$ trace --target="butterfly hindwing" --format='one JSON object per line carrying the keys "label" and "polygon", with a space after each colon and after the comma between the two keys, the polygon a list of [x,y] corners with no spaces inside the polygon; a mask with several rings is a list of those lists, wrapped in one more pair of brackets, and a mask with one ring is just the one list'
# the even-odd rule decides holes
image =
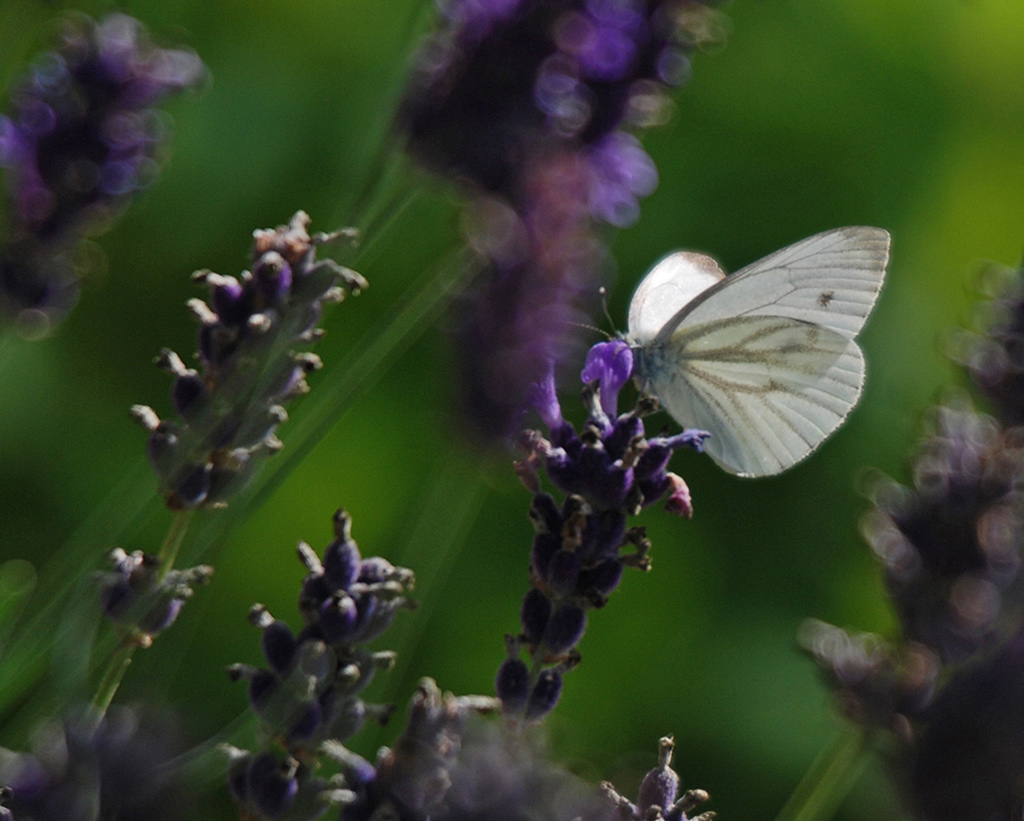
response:
{"label": "butterfly hindwing", "polygon": [[712,434],[704,449],[727,471],[748,477],[778,473],[809,455],[845,419],[860,397],[864,376],[864,359],[856,343],[839,333],[821,326],[784,317],[748,316],[682,326],[663,344],[654,344],[644,353],[646,373],[651,387],[668,411],[684,426],[708,429]]}

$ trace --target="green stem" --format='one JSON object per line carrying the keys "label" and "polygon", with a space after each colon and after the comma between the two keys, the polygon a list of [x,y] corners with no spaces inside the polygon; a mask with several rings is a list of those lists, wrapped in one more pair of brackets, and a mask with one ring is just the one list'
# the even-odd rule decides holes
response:
{"label": "green stem", "polygon": [[102,721],[132,660],[135,651],[144,644],[143,637],[138,636],[134,631],[122,639],[114,653],[92,701],[89,719],[92,730],[97,729]]}
{"label": "green stem", "polygon": [[176,514],[157,556],[160,562],[158,574],[158,581],[162,581],[173,567],[178,553],[194,511],[190,509],[180,511]]}
{"label": "green stem", "polygon": [[822,821],[832,817],[855,783],[867,758],[864,754],[869,748],[872,736],[870,732],[858,729],[842,731],[819,755],[778,815],[775,821]]}

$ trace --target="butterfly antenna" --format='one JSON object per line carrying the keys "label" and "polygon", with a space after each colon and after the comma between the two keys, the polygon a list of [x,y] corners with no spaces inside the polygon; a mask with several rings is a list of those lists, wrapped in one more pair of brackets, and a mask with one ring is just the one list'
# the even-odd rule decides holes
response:
{"label": "butterfly antenna", "polygon": [[581,323],[573,321],[568,321],[567,324],[576,327],[596,332],[603,336],[608,340],[612,340],[614,337],[605,330],[595,326],[584,323]]}
{"label": "butterfly antenna", "polygon": [[603,285],[599,289],[599,293],[601,300],[602,310],[609,326],[609,327],[615,328],[615,323],[609,312],[607,298],[607,290]]}

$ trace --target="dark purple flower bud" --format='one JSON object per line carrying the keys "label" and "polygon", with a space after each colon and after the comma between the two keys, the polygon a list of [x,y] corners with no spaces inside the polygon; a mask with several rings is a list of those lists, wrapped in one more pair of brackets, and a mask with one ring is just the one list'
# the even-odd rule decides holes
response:
{"label": "dark purple flower bud", "polygon": [[543,533],[555,535],[560,535],[562,524],[562,516],[557,504],[550,494],[539,492],[534,494],[529,515],[539,533]]}
{"label": "dark purple flower bud", "polygon": [[500,666],[495,686],[497,696],[501,699],[503,712],[510,715],[519,714],[525,706],[530,693],[530,682],[529,671],[525,663],[518,659],[508,659]]}
{"label": "dark purple flower bud", "polygon": [[627,522],[625,513],[617,509],[595,513],[590,519],[585,537],[589,540],[591,530],[593,530],[593,545],[585,550],[581,550],[581,555],[585,556],[587,562],[593,558],[600,558],[616,555],[619,548],[624,544]]}
{"label": "dark purple flower bud", "polygon": [[559,700],[562,688],[562,675],[555,667],[541,672],[530,695],[525,714],[528,720],[538,720],[553,710]]}
{"label": "dark purple flower bud", "polygon": [[539,644],[543,637],[552,613],[552,603],[538,588],[531,588],[523,599],[520,616],[525,641],[530,644]]}
{"label": "dark purple flower bud", "polygon": [[633,487],[633,469],[618,461],[612,461],[604,447],[585,447],[579,462],[579,469],[581,476],[581,493],[599,509],[617,508],[624,503]]}
{"label": "dark purple flower bud", "polygon": [[581,572],[577,588],[585,595],[590,596],[606,597],[617,588],[621,580],[624,569],[624,563],[618,559],[607,559]]}
{"label": "dark purple flower bud", "polygon": [[253,275],[257,285],[258,292],[266,304],[274,305],[287,299],[292,285],[292,269],[281,255],[274,251],[268,251],[259,258],[253,268]]}
{"label": "dark purple flower bud", "polygon": [[322,716],[321,708],[318,701],[314,700],[294,705],[292,709],[292,719],[289,726],[285,732],[285,737],[293,744],[308,740],[314,735],[321,726]]}
{"label": "dark purple flower bud", "polygon": [[670,737],[661,739],[660,748],[659,765],[647,773],[640,786],[637,802],[640,818],[648,818],[648,811],[653,807],[660,807],[664,816],[672,807],[679,790],[679,777],[670,767],[674,743]]}
{"label": "dark purple flower bud", "polygon": [[255,670],[250,678],[248,692],[251,703],[257,712],[261,712],[268,703],[273,694],[278,690],[278,678],[267,670]]}
{"label": "dark purple flower bud", "polygon": [[336,539],[329,544],[325,551],[323,561],[324,571],[328,579],[338,588],[347,590],[359,576],[361,568],[361,557],[356,543],[351,537],[351,519],[345,511],[340,510],[335,513],[335,527]]}
{"label": "dark purple flower bud", "polygon": [[253,757],[249,751],[239,751],[232,757],[228,767],[228,781],[229,791],[233,799],[240,803],[248,800],[248,773],[250,764]]}
{"label": "dark purple flower bud", "polygon": [[295,637],[288,625],[284,622],[279,620],[273,620],[264,630],[262,637],[262,647],[264,655],[271,666],[277,673],[282,673],[288,669],[293,661],[297,647]]}
{"label": "dark purple flower bud", "polygon": [[549,652],[554,655],[561,655],[577,645],[585,630],[586,624],[586,616],[582,608],[574,604],[564,603],[555,610],[548,623],[544,636],[544,645]]}
{"label": "dark purple flower bud", "polygon": [[348,595],[344,593],[339,593],[323,602],[320,608],[318,623],[323,636],[323,640],[329,644],[335,644],[349,640],[355,634],[360,615],[355,601]]}
{"label": "dark purple flower bud", "polygon": [[545,579],[551,591],[558,597],[565,597],[575,590],[580,573],[580,563],[578,555],[575,551],[560,549],[552,557]]}
{"label": "dark purple flower bud", "polygon": [[201,378],[194,370],[177,377],[173,383],[172,392],[172,398],[176,411],[187,419],[193,418],[202,410],[208,395],[207,389]]}
{"label": "dark purple flower bud", "polygon": [[360,566],[358,581],[365,583],[383,582],[389,579],[394,570],[394,566],[384,558],[380,557],[369,557],[361,561]]}
{"label": "dark purple flower bud", "polygon": [[644,437],[644,428],[641,419],[635,415],[623,415],[616,420],[607,434],[603,436],[603,442],[607,453],[612,460],[622,460],[628,457],[632,463],[638,458],[634,452],[638,442]]}
{"label": "dark purple flower bud", "polygon": [[281,815],[290,807],[298,791],[298,782],[296,778],[297,764],[293,759],[280,760],[272,753],[266,752],[254,756],[248,766],[246,787],[245,792],[249,801],[264,815],[272,818]]}
{"label": "dark purple flower bud", "polygon": [[619,391],[632,376],[634,364],[632,351],[624,340],[614,340],[594,345],[589,351],[580,377],[584,383],[597,382],[600,395],[601,407],[610,419],[615,419],[617,415],[617,404]]}
{"label": "dark purple flower bud", "polygon": [[194,280],[210,286],[210,306],[223,326],[237,328],[243,326],[248,316],[253,310],[253,292],[235,277],[216,274],[207,270],[193,275]]}
{"label": "dark purple flower bud", "polygon": [[545,579],[549,577],[551,561],[557,552],[561,550],[562,536],[548,533],[539,533],[534,538],[531,558],[533,570],[539,578]]}
{"label": "dark purple flower bud", "polygon": [[185,465],[168,483],[168,487],[171,494],[169,505],[173,508],[187,508],[194,507],[200,504],[207,498],[211,484],[211,475],[212,467],[208,464],[200,465]]}

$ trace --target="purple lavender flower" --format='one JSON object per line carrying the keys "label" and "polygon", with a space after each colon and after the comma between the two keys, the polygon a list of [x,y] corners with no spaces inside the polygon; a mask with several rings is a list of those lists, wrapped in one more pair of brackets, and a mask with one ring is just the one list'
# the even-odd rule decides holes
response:
{"label": "purple lavender flower", "polygon": [[48,725],[32,735],[35,740],[32,753],[5,756],[0,770],[0,781],[11,786],[10,812],[17,821],[88,821],[114,819],[121,821],[178,821],[194,817],[193,793],[173,763],[185,749],[176,724],[165,716],[134,708],[112,707],[97,729],[87,720]]}
{"label": "purple lavender flower", "polygon": [[[682,78],[682,71],[667,75],[662,68],[683,58],[694,46],[695,15],[707,10],[705,3],[634,0],[450,0],[438,31],[427,41],[399,117],[399,126],[407,134],[411,153],[428,167],[453,178],[470,181],[479,188],[499,194],[513,204],[520,203],[525,170],[536,157],[551,153],[581,153],[588,164],[593,156],[583,148],[602,145],[603,156],[594,165],[607,167],[611,153],[636,155],[639,145],[606,139],[634,120],[640,99],[646,108],[660,87]],[[603,220],[608,215],[599,210],[594,214]]]}
{"label": "purple lavender flower", "polygon": [[905,637],[933,649],[945,663],[963,660],[999,640],[1002,596],[1018,575],[1024,505],[1018,485],[1024,468],[1018,443],[1000,432],[994,421],[962,408],[945,407],[936,412],[933,431],[915,462],[913,490],[889,483],[878,491],[878,508],[867,529],[869,541],[886,568],[887,585],[899,615]]}
{"label": "purple lavender flower", "polygon": [[132,196],[156,178],[158,151],[166,138],[166,125],[153,106],[172,93],[196,84],[203,77],[203,65],[192,52],[157,48],[149,43],[140,22],[122,14],[113,14],[98,23],[80,15],[67,23],[59,46],[40,60],[12,94],[12,114],[0,118],[0,165],[7,168],[8,219],[0,259],[0,300],[5,311],[26,321],[53,322],[74,305],[78,278],[75,248],[83,237],[105,224],[124,209]]}
{"label": "purple lavender flower", "polygon": [[667,84],[684,78],[685,71],[666,72],[664,67],[684,62],[693,45],[699,12],[710,13],[705,2],[687,0],[447,0],[439,28],[427,42],[397,119],[410,153],[425,166],[501,203],[499,224],[484,226],[485,241],[476,243],[483,263],[474,294],[463,305],[456,332],[468,424],[491,438],[509,436],[516,428],[530,385],[541,378],[548,361],[565,362],[578,344],[576,326],[585,297],[596,293],[607,252],[594,233],[594,221],[625,228],[639,217],[639,199],[651,193],[657,184],[656,166],[625,128],[649,123]]}
{"label": "purple lavender flower", "polygon": [[[620,581],[625,567],[647,569],[649,544],[642,528],[627,528],[627,519],[667,495],[670,510],[688,516],[692,514],[692,504],[684,480],[666,471],[672,452],[685,446],[699,450],[707,432],[689,430],[672,437],[646,438],[642,417],[656,409],[650,400],[640,397],[638,405],[626,413],[617,414],[619,392],[632,375],[633,357],[627,343],[619,339],[592,347],[581,375],[586,385],[583,396],[590,415],[580,433],[564,418],[555,393],[553,371],[532,392],[539,414],[550,430],[546,438],[540,431],[525,431],[519,442],[527,456],[516,469],[534,496],[530,514],[536,531],[531,554],[531,589],[522,602],[520,635],[507,640],[507,656],[498,673],[496,689],[508,717],[538,720],[555,707],[561,692],[563,675],[580,661],[576,648],[586,628],[588,610],[603,606]],[[566,497],[561,503],[541,489],[540,470]],[[519,660],[524,648],[534,663],[532,667]],[[538,671],[537,661],[547,668]]]}
{"label": "purple lavender flower", "polygon": [[172,570],[164,575],[156,557],[137,551],[130,554],[117,547],[109,556],[114,570],[98,574],[101,588],[101,598],[105,614],[119,623],[135,629],[146,641],[171,625],[177,617],[185,601],[192,596],[194,586],[207,583],[214,570],[208,566],[199,566],[183,570]]}
{"label": "purple lavender flower", "polygon": [[[609,782],[602,785],[605,795],[616,807],[620,819],[631,821],[687,821],[690,811],[710,798],[705,790],[688,790],[680,795],[680,778],[670,765],[674,748],[674,738],[665,736],[659,743],[659,764],[645,775],[640,787],[636,804],[619,794]],[[693,821],[710,821],[715,813],[705,813],[694,817]]]}
{"label": "purple lavender flower", "polygon": [[519,423],[525,398],[550,361],[565,361],[579,345],[568,329],[588,319],[578,306],[592,282],[593,273],[601,264],[603,252],[590,233],[585,170],[578,158],[571,155],[552,155],[529,167],[529,206],[521,213],[494,201],[478,212],[480,225],[475,242],[489,261],[480,276],[478,287],[465,300],[453,334],[458,349],[467,354],[459,359],[464,397],[464,416],[471,421],[473,429],[491,438],[508,438]]}
{"label": "purple lavender flower", "polygon": [[299,556],[310,572],[303,583],[299,606],[306,626],[295,635],[284,621],[277,620],[261,605],[254,606],[249,619],[263,630],[263,647],[269,670],[236,664],[228,670],[234,680],[248,680],[251,705],[281,744],[293,755],[302,759],[326,740],[345,741],[369,719],[385,722],[391,708],[368,704],[357,696],[372,681],[375,671],[393,665],[393,653],[368,651],[360,646],[381,634],[392,622],[398,611],[413,606],[407,594],[414,582],[411,571],[393,566],[379,557],[363,559],[350,535],[351,519],[340,509],[334,516],[335,539],[326,547],[322,562],[305,542],[299,545]]}
{"label": "purple lavender flower", "polygon": [[321,366],[319,357],[293,348],[312,344],[319,336],[318,324],[324,303],[340,301],[368,285],[362,276],[329,260],[316,260],[318,246],[352,234],[349,230],[311,236],[307,232],[310,217],[300,210],[287,226],[255,232],[252,253],[253,267],[236,278],[201,270],[194,278],[210,287],[209,304],[194,299],[188,304],[201,323],[198,342],[202,372],[189,368],[173,351],[163,350],[156,363],[175,377],[171,396],[180,420],[164,421],[148,406],[134,406],[133,415],[150,433],[147,452],[160,481],[160,491],[171,509],[220,505],[243,485],[265,455],[282,447],[273,432],[288,417],[282,403],[309,390],[304,376]]}

